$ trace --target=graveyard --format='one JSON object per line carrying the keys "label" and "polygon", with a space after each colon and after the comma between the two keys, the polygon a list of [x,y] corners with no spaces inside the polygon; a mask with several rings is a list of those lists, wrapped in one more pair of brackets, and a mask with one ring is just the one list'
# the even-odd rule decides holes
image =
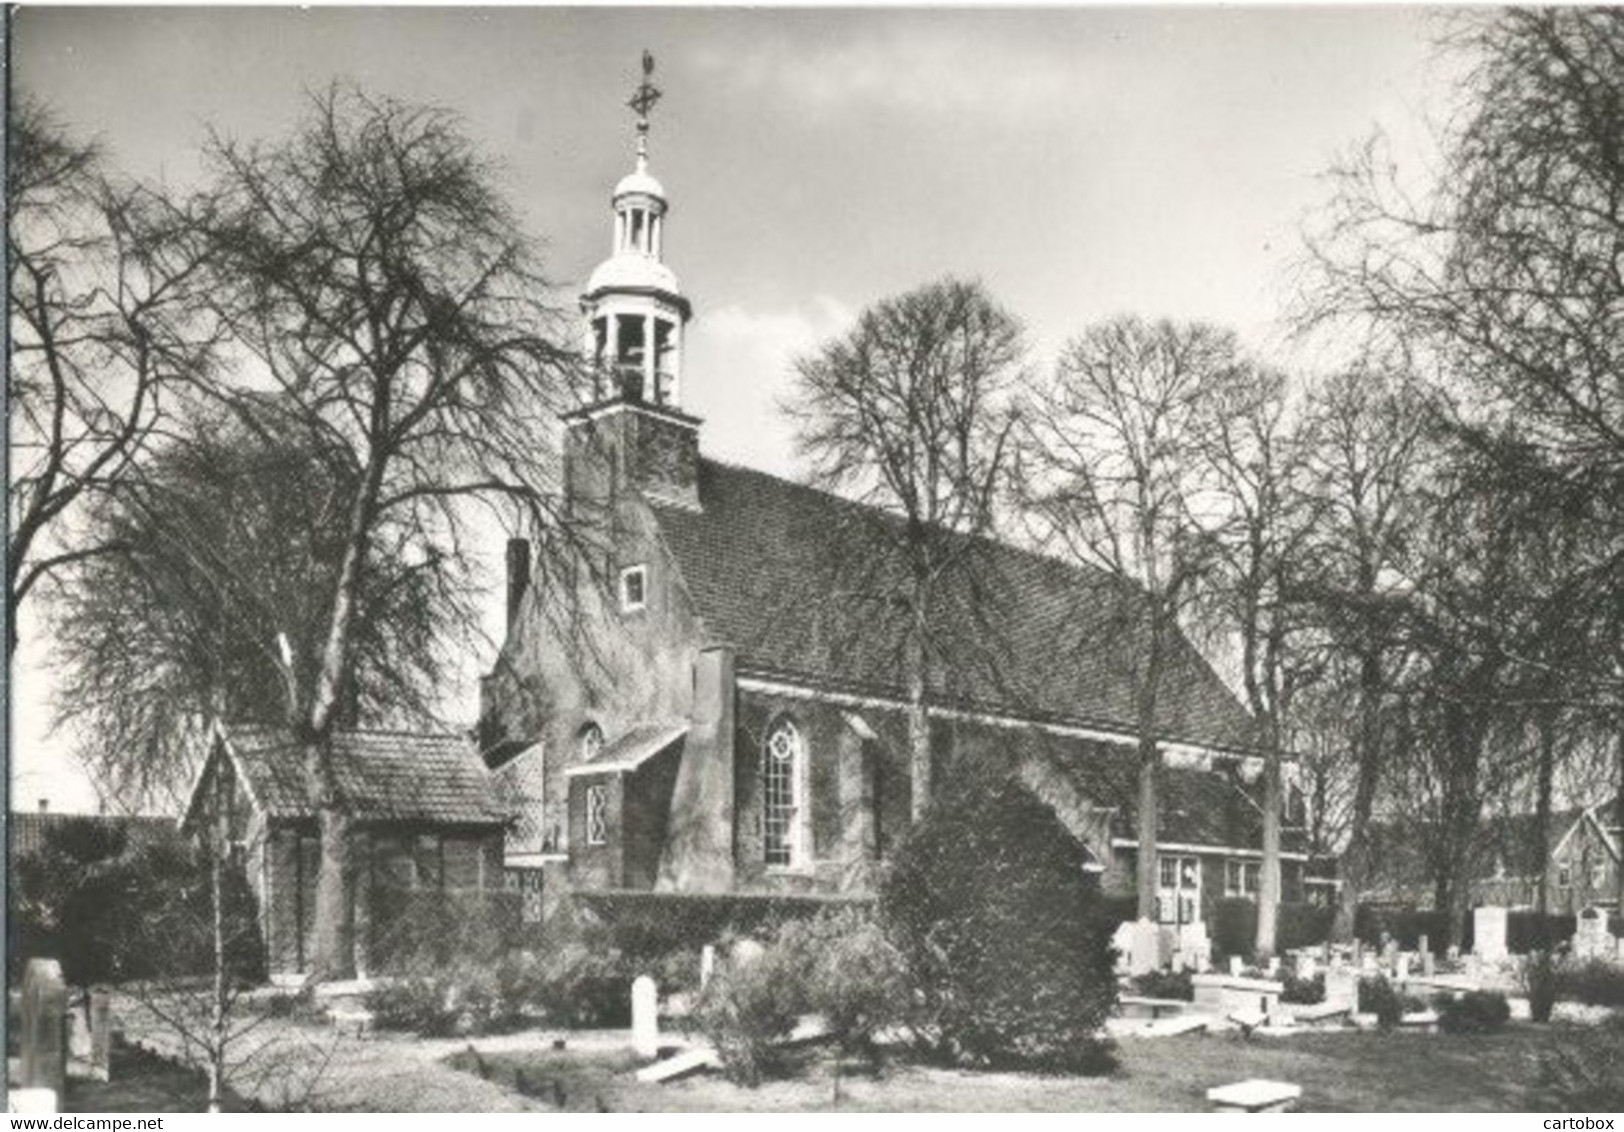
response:
{"label": "graveyard", "polygon": [[[1113,1072],[1093,1076],[990,1071],[934,1065],[915,1056],[902,1032],[880,1035],[873,1059],[855,1058],[835,1044],[823,1019],[804,1016],[785,1039],[778,1070],[752,1086],[728,1079],[717,1053],[693,1022],[691,995],[661,992],[652,976],[639,976],[629,988],[630,1027],[561,1028],[542,1016],[505,1033],[420,1034],[382,1025],[369,1006],[378,988],[367,983],[323,987],[318,995],[270,987],[256,991],[251,1035],[231,1051],[239,1069],[220,1103],[226,1110],[583,1111],[1029,1110],[1034,1111],[1508,1111],[1535,1107],[1551,1055],[1578,1056],[1623,1022],[1624,957],[1604,915],[1578,916],[1576,934],[1559,946],[1564,970],[1589,973],[1590,991],[1575,977],[1541,1009],[1528,971],[1537,958],[1509,952],[1506,908],[1476,909],[1471,952],[1437,954],[1424,937],[1407,950],[1396,940],[1301,948],[1256,967],[1233,955],[1216,964],[1200,926],[1167,931],[1127,922],[1117,932],[1118,1004],[1103,1028],[1117,1059]],[[69,995],[54,961],[31,962],[13,1002],[15,1046],[9,1065],[14,1111],[152,1111],[159,1096],[172,1105],[198,1107],[207,1099],[206,1060],[168,1024],[176,1005],[118,988]],[[721,956],[706,948],[703,974],[752,955]],[[1472,1002],[1504,1003],[1503,1014],[1463,1009]]]}

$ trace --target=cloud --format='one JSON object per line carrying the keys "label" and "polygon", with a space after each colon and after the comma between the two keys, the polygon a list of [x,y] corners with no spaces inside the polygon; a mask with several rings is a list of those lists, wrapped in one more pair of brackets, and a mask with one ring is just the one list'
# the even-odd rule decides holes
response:
{"label": "cloud", "polygon": [[804,305],[788,309],[752,310],[736,303],[720,307],[696,322],[690,338],[685,381],[687,407],[705,419],[704,444],[707,451],[722,458],[783,475],[795,474],[791,428],[781,409],[793,385],[792,362],[848,328],[855,320],[855,311],[836,298],[820,294]]}
{"label": "cloud", "polygon": [[1077,97],[1078,72],[1062,60],[1029,51],[1004,51],[995,66],[988,63],[987,46],[979,36],[926,31],[914,26],[906,31],[890,28],[848,40],[827,42],[810,47],[804,39],[763,44],[747,53],[705,49],[695,57],[699,68],[734,87],[741,97],[754,98],[775,93],[792,100],[806,113],[821,114],[857,107],[889,106],[934,116],[945,114],[1000,119],[1029,116]]}

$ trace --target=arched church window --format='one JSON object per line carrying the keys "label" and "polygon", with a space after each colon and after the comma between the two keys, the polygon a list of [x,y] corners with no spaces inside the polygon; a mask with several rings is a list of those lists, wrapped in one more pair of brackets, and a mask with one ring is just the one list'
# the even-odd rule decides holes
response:
{"label": "arched church window", "polygon": [[602,730],[596,722],[588,722],[578,732],[577,739],[578,761],[582,763],[589,762],[601,752],[604,742]]}
{"label": "arched church window", "polygon": [[802,778],[805,751],[801,734],[792,720],[782,716],[769,728],[764,748],[763,773],[763,823],[765,864],[779,866],[792,866],[799,863],[805,807]]}

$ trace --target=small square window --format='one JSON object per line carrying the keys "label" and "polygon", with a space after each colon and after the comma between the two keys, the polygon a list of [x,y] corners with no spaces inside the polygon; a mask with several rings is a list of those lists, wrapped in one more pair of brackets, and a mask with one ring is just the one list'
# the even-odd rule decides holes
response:
{"label": "small square window", "polygon": [[620,604],[622,612],[631,612],[641,610],[646,606],[646,566],[638,565],[622,569],[620,577]]}
{"label": "small square window", "polygon": [[1571,874],[1569,866],[1563,865],[1558,868],[1557,879],[1557,886],[1564,889],[1571,887]]}
{"label": "small square window", "polygon": [[607,843],[608,798],[607,786],[603,784],[594,784],[587,787],[585,798],[586,808],[586,840],[588,845],[603,845]]}

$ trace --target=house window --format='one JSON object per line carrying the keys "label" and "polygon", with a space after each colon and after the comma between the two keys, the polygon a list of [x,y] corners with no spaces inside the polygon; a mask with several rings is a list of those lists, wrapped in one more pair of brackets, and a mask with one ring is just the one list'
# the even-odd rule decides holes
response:
{"label": "house window", "polygon": [[804,811],[800,794],[804,748],[798,729],[788,718],[780,718],[769,729],[764,750],[763,777],[763,812],[764,860],[767,865],[789,867],[798,863],[801,835],[800,825]]}
{"label": "house window", "polygon": [[1604,887],[1606,878],[1606,873],[1605,866],[1601,864],[1597,864],[1592,867],[1591,884],[1592,889],[1598,891]]}
{"label": "house window", "polygon": [[1201,885],[1200,864],[1196,857],[1164,855],[1158,856],[1158,919],[1165,923],[1190,923],[1199,918]]}
{"label": "house window", "polygon": [[1571,886],[1571,871],[1569,866],[1565,865],[1561,865],[1558,869],[1557,874],[1557,887],[1565,890]]}
{"label": "house window", "polygon": [[608,835],[608,791],[607,784],[590,784],[586,789],[586,840],[588,845],[603,845],[607,843]]}
{"label": "house window", "polygon": [[634,612],[644,609],[646,605],[646,568],[643,564],[622,569],[620,577],[620,606],[622,612]]}
{"label": "house window", "polygon": [[1225,893],[1227,897],[1245,897],[1255,899],[1260,889],[1261,863],[1235,860],[1228,860],[1226,864]]}

